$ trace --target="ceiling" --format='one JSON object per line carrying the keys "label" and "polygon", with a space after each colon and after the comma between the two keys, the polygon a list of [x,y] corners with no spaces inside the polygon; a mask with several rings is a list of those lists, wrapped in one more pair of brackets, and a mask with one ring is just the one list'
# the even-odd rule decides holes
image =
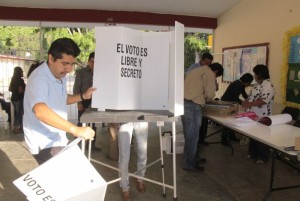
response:
{"label": "ceiling", "polygon": [[87,9],[98,10],[121,11],[131,11],[146,12],[164,14],[182,15],[191,16],[199,16],[204,17],[217,18],[229,9],[242,0],[83,0],[85,1],[79,0],[0,0],[0,6],[9,7],[43,8],[68,9]]}

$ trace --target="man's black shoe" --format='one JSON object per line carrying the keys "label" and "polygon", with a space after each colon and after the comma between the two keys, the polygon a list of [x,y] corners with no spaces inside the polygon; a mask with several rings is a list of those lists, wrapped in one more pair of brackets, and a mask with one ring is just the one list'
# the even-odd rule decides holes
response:
{"label": "man's black shoe", "polygon": [[223,141],[220,143],[224,146],[230,146],[230,142],[228,141]]}
{"label": "man's black shoe", "polygon": [[193,172],[202,172],[206,169],[204,167],[200,166],[195,166],[195,167],[190,169],[188,168],[183,168],[184,171]]}
{"label": "man's black shoe", "polygon": [[230,137],[230,141],[237,142],[239,142],[241,140],[239,139],[234,136],[232,137]]}
{"label": "man's black shoe", "polygon": [[205,164],[207,162],[206,158],[199,158],[196,163],[199,164]]}
{"label": "man's black shoe", "polygon": [[94,146],[93,145],[91,150],[94,151],[101,151],[101,148],[99,148]]}
{"label": "man's black shoe", "polygon": [[210,143],[205,141],[199,143],[203,145],[205,146],[209,146]]}

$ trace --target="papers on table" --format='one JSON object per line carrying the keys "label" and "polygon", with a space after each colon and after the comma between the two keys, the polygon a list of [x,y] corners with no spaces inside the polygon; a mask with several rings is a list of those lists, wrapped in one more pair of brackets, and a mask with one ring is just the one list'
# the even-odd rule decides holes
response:
{"label": "papers on table", "polygon": [[234,119],[232,119],[225,121],[225,125],[226,124],[237,127],[242,127],[256,125],[257,123],[258,122],[264,125],[269,126],[288,123],[293,120],[292,119],[291,115],[287,114],[279,114],[277,115],[273,115],[259,118],[259,119],[255,121],[255,120],[250,117],[246,117],[246,116]]}
{"label": "papers on table", "polygon": [[267,126],[277,125],[282,124],[288,123],[292,121],[292,116],[289,114],[279,114],[277,115],[273,115],[265,117],[263,117],[259,119],[258,118],[258,122],[259,122]]}
{"label": "papers on table", "polygon": [[242,117],[240,118],[232,119],[225,121],[225,125],[226,124],[237,127],[241,127],[252,126],[257,124],[257,122],[253,120],[248,117]]}

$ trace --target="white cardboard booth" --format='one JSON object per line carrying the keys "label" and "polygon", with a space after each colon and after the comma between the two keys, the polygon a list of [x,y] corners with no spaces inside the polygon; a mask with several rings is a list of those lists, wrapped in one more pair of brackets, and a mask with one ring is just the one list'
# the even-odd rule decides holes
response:
{"label": "white cardboard booth", "polygon": [[93,84],[97,89],[93,96],[92,103],[92,107],[101,111],[110,110],[168,110],[176,116],[183,115],[184,54],[184,26],[176,21],[174,31],[162,32],[147,32],[135,30],[123,27],[95,27],[96,39],[95,62]]}

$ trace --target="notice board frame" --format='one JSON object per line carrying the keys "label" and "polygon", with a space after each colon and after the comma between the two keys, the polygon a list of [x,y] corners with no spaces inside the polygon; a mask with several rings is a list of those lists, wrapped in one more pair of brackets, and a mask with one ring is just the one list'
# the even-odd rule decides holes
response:
{"label": "notice board frame", "polygon": [[226,47],[222,49],[222,64],[224,68],[224,73],[222,78],[222,82],[230,82],[234,81],[238,79],[245,73],[249,73],[253,74],[252,70],[255,65],[259,64],[263,64],[268,66],[269,50],[269,43],[261,43],[245,45],[238,46]]}

